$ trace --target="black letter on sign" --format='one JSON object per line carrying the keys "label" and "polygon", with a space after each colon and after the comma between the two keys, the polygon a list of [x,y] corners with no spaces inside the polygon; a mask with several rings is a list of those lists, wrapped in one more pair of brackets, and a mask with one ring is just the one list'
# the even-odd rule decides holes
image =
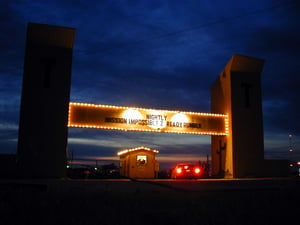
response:
{"label": "black letter on sign", "polygon": [[251,84],[243,83],[242,82],[242,86],[244,89],[245,103],[245,107],[249,108],[250,106],[250,95],[249,91],[251,87],[252,89],[252,85]]}
{"label": "black letter on sign", "polygon": [[53,68],[56,63],[56,60],[54,59],[45,58],[41,59],[41,62],[45,64],[44,75],[44,83],[43,81],[44,88],[50,88],[50,76]]}

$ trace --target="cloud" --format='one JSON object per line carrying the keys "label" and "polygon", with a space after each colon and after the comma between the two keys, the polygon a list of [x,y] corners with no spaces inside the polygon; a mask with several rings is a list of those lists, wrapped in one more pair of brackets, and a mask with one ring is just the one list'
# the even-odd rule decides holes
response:
{"label": "cloud", "polygon": [[[163,109],[175,109],[189,111],[210,112],[210,87],[233,54],[242,54],[265,59],[265,65],[262,77],[264,116],[264,124],[267,154],[284,147],[285,143],[284,138],[279,138],[280,142],[271,137],[292,132],[297,138],[300,134],[299,100],[299,58],[299,4],[295,1],[283,1],[276,3],[269,1],[255,1],[247,2],[235,1],[212,3],[208,1],[163,1],[101,1],[57,0],[45,2],[27,0],[1,1],[0,6],[0,27],[1,31],[0,52],[0,136],[5,140],[16,139],[18,122],[27,22],[43,23],[76,28],[72,75],[71,100],[75,101]],[[197,150],[205,155],[209,151],[210,137],[159,135],[154,134],[118,133],[70,129],[69,144],[77,153],[83,155],[90,151],[89,155],[97,155],[100,148],[104,157],[123,148],[145,145],[158,149],[169,154],[187,151],[192,155]],[[9,145],[12,150],[16,146]]]}
{"label": "cloud", "polygon": [[82,145],[86,146],[101,147],[117,148],[121,148],[124,146],[121,146],[119,142],[114,141],[114,139],[96,139],[78,138],[68,138],[68,143],[71,145]]}

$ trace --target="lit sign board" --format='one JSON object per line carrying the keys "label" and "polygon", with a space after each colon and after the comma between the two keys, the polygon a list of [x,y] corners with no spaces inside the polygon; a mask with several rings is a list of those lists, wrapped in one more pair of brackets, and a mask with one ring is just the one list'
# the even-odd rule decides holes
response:
{"label": "lit sign board", "polygon": [[161,132],[172,133],[191,134],[214,135],[227,135],[228,131],[228,120],[226,115],[222,114],[201,113],[165,110],[161,110],[140,108],[119,106],[89,104],[85,103],[75,103],[71,102],[69,105],[69,114],[68,127],[105,129],[111,129],[129,131]]}

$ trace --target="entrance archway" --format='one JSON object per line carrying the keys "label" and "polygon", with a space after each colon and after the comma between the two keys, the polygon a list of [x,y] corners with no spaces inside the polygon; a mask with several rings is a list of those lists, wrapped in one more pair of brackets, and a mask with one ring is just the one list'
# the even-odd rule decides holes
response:
{"label": "entrance archway", "polygon": [[262,103],[261,90],[261,76],[264,60],[234,54],[211,88],[211,113],[183,112],[168,110],[159,110],[118,106],[94,105],[83,103],[70,103],[70,94],[72,59],[75,29],[41,24],[28,23],[27,34],[20,116],[17,162],[18,167],[24,177],[40,177],[45,178],[62,177],[66,176],[66,154],[68,127],[79,127],[124,130],[131,130],[149,132],[164,132],[199,135],[203,134],[212,136],[211,141],[212,171],[214,175],[231,178],[236,177],[257,176],[281,174],[286,171],[284,164],[264,160]]}
{"label": "entrance archway", "polygon": [[[184,141],[185,136],[196,136],[203,135],[208,136],[213,135],[222,136],[226,135],[228,122],[226,115],[220,114],[188,112],[173,110],[162,110],[120,106],[102,105],[83,103],[79,103],[71,102],[69,108],[68,126],[71,128],[81,128],[98,129],[122,132],[127,131],[133,131],[131,132],[126,132],[127,140],[138,133],[146,132],[149,139],[149,133],[156,134],[151,145],[145,145],[148,147],[152,147],[161,150],[157,145],[159,145],[158,139],[167,136],[169,140],[173,140],[173,145],[171,149],[176,152],[175,146],[179,139]],[[199,148],[201,145],[201,141],[199,137],[196,143],[193,144],[199,147],[198,148],[197,158],[189,159],[198,164],[200,161],[207,163],[207,158],[209,153],[200,158],[200,153]],[[189,156],[188,152],[193,152],[193,150],[181,148],[177,150],[178,157],[182,153],[186,152],[185,158],[177,157],[177,163],[186,161]],[[134,143],[135,145],[130,147],[140,146],[139,141],[133,139],[131,144]],[[169,158],[169,168],[164,168],[166,172],[172,168],[171,158]],[[119,150],[125,146],[128,147],[128,144],[118,148]],[[115,143],[111,143],[111,145],[116,145]],[[178,146],[183,145],[180,142]],[[100,139],[97,143],[101,143]],[[191,149],[195,149],[194,145]],[[166,165],[167,160],[164,159]],[[75,147],[73,144],[73,150]]]}

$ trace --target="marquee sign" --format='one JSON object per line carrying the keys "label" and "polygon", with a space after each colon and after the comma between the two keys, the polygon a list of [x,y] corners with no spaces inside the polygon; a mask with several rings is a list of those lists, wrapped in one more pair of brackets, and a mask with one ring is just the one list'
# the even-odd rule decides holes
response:
{"label": "marquee sign", "polygon": [[68,126],[71,127],[85,128],[108,129],[131,131],[158,132],[190,134],[215,135],[227,135],[228,131],[228,122],[227,115],[221,114],[201,113],[165,110],[161,110],[140,108],[119,106],[101,105],[82,103],[77,103],[71,102],[69,105],[69,115]]}

